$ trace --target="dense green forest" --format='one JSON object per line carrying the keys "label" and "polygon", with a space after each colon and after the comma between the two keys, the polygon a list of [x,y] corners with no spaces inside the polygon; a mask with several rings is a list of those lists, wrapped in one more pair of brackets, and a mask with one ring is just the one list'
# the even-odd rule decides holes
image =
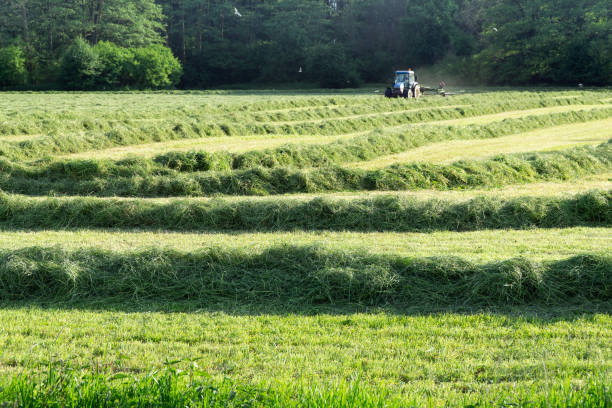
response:
{"label": "dense green forest", "polygon": [[521,84],[612,85],[612,7],[607,0],[238,0],[1,0],[0,5],[0,87],[44,89],[60,88],[75,89],[156,88],[174,87],[199,88],[231,84],[300,82],[326,87],[344,87],[387,80],[394,68],[434,66],[453,78],[471,83],[516,85]]}

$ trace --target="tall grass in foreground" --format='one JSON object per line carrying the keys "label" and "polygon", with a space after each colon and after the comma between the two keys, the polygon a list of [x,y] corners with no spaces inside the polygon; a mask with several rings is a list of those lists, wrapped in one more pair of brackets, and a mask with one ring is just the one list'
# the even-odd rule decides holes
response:
{"label": "tall grass in foreground", "polygon": [[60,248],[30,248],[0,251],[0,301],[35,300],[71,302],[91,301],[118,302],[145,300],[168,301],[189,301],[205,307],[231,303],[246,305],[284,305],[288,308],[302,309],[315,305],[349,305],[407,307],[418,306],[446,306],[489,307],[516,305],[559,305],[612,302],[612,258],[608,255],[581,255],[562,260],[538,262],[523,257],[481,264],[454,257],[416,258],[383,254],[370,254],[365,251],[335,251],[319,247],[282,245],[254,253],[241,249],[210,248],[190,253],[161,249],[153,249],[130,252],[117,252],[94,249],[67,251]]}
{"label": "tall grass in foreground", "polygon": [[51,408],[58,407],[208,407],[317,408],[380,408],[403,407],[444,407],[519,408],[606,408],[612,406],[612,388],[604,382],[591,379],[581,386],[574,386],[568,379],[561,384],[510,389],[492,395],[477,395],[469,394],[447,401],[437,401],[425,395],[394,396],[382,389],[367,386],[357,377],[342,383],[287,385],[282,384],[256,385],[236,383],[231,380],[214,381],[192,363],[190,370],[181,371],[169,366],[164,371],[151,373],[141,378],[132,378],[124,374],[107,374],[96,371],[86,374],[51,366],[43,374],[32,370],[13,377],[4,388],[0,388],[0,403],[7,407]]}
{"label": "tall grass in foreground", "polygon": [[235,200],[227,199],[201,200],[177,199],[166,203],[143,199],[105,199],[89,197],[59,198],[35,198],[8,195],[0,192],[0,226],[7,228],[32,229],[97,228],[130,228],[181,231],[271,231],[314,230],[347,231],[425,231],[438,230],[461,231],[512,228],[556,228],[578,226],[612,226],[612,191],[595,191],[566,198],[556,197],[522,197],[506,200],[488,196],[458,202],[438,199],[420,200],[413,197],[391,195],[356,199],[328,198],[316,198],[308,200],[290,199],[254,199]]}

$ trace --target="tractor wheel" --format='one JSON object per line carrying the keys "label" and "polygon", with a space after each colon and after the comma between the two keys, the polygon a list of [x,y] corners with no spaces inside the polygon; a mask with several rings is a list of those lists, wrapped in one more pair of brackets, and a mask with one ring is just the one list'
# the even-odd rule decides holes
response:
{"label": "tractor wheel", "polygon": [[422,94],[420,85],[416,85],[413,90],[412,94],[413,98],[420,98]]}
{"label": "tractor wheel", "polygon": [[403,99],[404,98],[408,98],[409,97],[409,93],[408,89],[405,89],[402,94]]}
{"label": "tractor wheel", "polygon": [[390,98],[392,97],[392,92],[391,88],[387,88],[385,91],[385,97]]}

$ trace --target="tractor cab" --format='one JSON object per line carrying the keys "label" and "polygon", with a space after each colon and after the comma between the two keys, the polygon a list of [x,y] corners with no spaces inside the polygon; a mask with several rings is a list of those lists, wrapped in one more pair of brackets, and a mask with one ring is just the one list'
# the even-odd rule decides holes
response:
{"label": "tractor cab", "polygon": [[406,89],[410,89],[415,84],[416,80],[416,76],[414,71],[396,71],[395,74],[394,87],[398,89],[402,83]]}
{"label": "tractor cab", "polygon": [[407,98],[410,97],[416,97],[420,96],[420,90],[415,72],[409,69],[410,70],[399,70],[395,72],[395,77],[393,87],[386,89],[385,96],[394,98],[401,97]]}

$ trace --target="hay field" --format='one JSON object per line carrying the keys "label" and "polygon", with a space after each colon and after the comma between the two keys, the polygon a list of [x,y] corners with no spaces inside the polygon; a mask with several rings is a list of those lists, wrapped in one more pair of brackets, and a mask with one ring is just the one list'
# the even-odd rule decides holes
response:
{"label": "hay field", "polygon": [[2,93],[0,108],[0,401],[19,406],[186,406],[337,407],[462,406],[604,407],[612,405],[612,144],[612,93],[608,90],[552,91],[496,91],[412,100],[389,100],[366,90],[340,93],[318,92]]}

